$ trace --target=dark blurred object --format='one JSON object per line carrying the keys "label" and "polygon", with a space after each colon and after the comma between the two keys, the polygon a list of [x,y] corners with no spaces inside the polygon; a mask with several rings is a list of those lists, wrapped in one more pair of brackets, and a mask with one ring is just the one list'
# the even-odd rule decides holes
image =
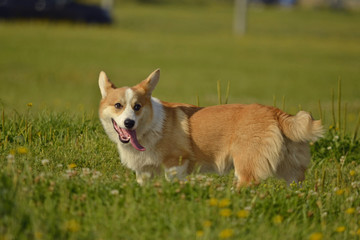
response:
{"label": "dark blurred object", "polygon": [[58,20],[69,20],[73,21],[91,23],[110,24],[112,21],[109,11],[95,5],[83,4],[77,3],[71,0],[0,0],[0,18],[10,19],[21,18],[30,18]]}

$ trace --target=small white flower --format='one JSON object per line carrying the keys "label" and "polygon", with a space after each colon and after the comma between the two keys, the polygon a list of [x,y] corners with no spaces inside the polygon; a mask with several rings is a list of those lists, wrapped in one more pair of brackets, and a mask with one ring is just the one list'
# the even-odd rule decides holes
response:
{"label": "small white flower", "polygon": [[325,218],[327,216],[327,212],[323,212],[321,215],[321,217]]}
{"label": "small white flower", "polygon": [[345,156],[341,156],[340,161],[341,165],[344,165],[346,158]]}
{"label": "small white flower", "polygon": [[332,148],[333,147],[329,146],[328,145],[327,150],[331,150]]}
{"label": "small white flower", "polygon": [[252,207],[250,206],[248,206],[244,208],[244,210],[251,211]]}
{"label": "small white flower", "polygon": [[118,195],[119,193],[120,192],[116,189],[112,190],[110,192],[111,195]]}
{"label": "small white flower", "polygon": [[92,178],[95,179],[100,178],[98,177],[102,176],[101,172],[95,170],[94,172],[93,170],[93,173]]}
{"label": "small white flower", "polygon": [[337,134],[335,137],[334,135],[333,141],[336,141],[340,138],[339,137]]}
{"label": "small white flower", "polygon": [[10,155],[6,155],[8,156],[6,157],[8,161],[8,163],[14,163],[15,161],[15,156],[12,154],[8,154]]}
{"label": "small white flower", "polygon": [[46,165],[50,162],[49,161],[48,159],[44,159],[42,160],[41,161],[42,165]]}
{"label": "small white flower", "polygon": [[313,196],[317,196],[318,194],[318,193],[312,190],[310,190],[309,193],[309,195]]}
{"label": "small white flower", "polygon": [[85,176],[90,175],[91,172],[89,168],[82,168],[82,176]]}
{"label": "small white flower", "polygon": [[61,164],[57,164],[58,169],[59,168],[62,168],[64,166]]}
{"label": "small white flower", "polygon": [[354,182],[352,182],[351,185],[353,188],[359,188],[360,186],[360,182],[358,181]]}

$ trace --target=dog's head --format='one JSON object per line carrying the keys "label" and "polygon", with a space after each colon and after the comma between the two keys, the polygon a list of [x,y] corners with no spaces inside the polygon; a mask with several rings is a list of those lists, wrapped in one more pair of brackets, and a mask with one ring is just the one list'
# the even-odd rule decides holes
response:
{"label": "dog's head", "polygon": [[145,149],[138,141],[137,133],[144,131],[144,127],[151,122],[153,115],[151,99],[151,95],[159,80],[161,70],[157,69],[144,80],[138,84],[132,87],[128,87],[116,88],[114,84],[110,81],[104,72],[101,72],[99,78],[99,86],[102,97],[100,104],[99,112],[100,118],[105,130],[111,139],[116,142],[120,140],[124,144],[130,143],[134,148],[140,151],[145,151]]}

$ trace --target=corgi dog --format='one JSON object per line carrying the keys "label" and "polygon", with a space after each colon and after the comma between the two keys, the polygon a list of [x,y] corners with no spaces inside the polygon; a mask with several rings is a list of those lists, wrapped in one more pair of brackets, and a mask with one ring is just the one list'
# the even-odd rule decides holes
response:
{"label": "corgi dog", "polygon": [[192,172],[214,172],[220,174],[224,174],[234,169],[238,187],[258,182],[272,176],[284,179],[288,183],[303,181],[305,176],[305,172],[310,161],[309,141],[314,141],[322,136],[323,128],[320,120],[314,120],[308,112],[301,111],[294,115],[290,115],[277,108],[258,104],[245,105],[241,104],[234,104],[200,107],[188,104],[165,102],[151,96],[159,80],[161,70],[157,69],[144,80],[135,86],[116,88],[103,71],[99,75],[99,86],[102,97],[99,108],[99,116],[104,129],[108,136],[117,146],[121,161],[125,166],[135,171],[137,181],[141,186],[149,178],[165,171],[165,177],[170,180],[176,178],[183,180]]}

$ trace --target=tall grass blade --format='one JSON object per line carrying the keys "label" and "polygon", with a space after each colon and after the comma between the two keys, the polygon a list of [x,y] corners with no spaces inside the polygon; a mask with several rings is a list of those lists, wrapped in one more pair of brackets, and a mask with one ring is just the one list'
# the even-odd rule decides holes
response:
{"label": "tall grass blade", "polygon": [[5,136],[5,112],[3,107],[2,109],[2,128],[1,128],[3,133],[4,133]]}
{"label": "tall grass blade", "polygon": [[326,176],[326,172],[324,166],[322,169],[321,184],[321,192],[325,191],[324,190]]}
{"label": "tall grass blade", "polygon": [[282,110],[285,111],[285,102],[286,98],[287,97],[283,96],[282,101]]}
{"label": "tall grass blade", "polygon": [[217,88],[218,100],[218,104],[221,105],[222,104],[221,93],[221,89],[220,82],[218,79],[217,84]]}
{"label": "tall grass blade", "polygon": [[347,127],[347,103],[345,103],[344,108],[344,112],[343,127],[343,136],[344,138],[346,133]]}
{"label": "tall grass blade", "polygon": [[336,125],[336,120],[335,113],[334,98],[334,89],[332,89],[331,101],[331,105],[332,115],[333,123],[332,125],[335,129]]}
{"label": "tall grass blade", "polygon": [[321,104],[320,100],[318,100],[318,105],[319,109],[320,119],[322,123],[323,125],[324,123],[323,116]]}
{"label": "tall grass blade", "polygon": [[276,107],[276,97],[277,96],[273,95],[273,106]]}
{"label": "tall grass blade", "polygon": [[196,104],[199,108],[200,106],[199,95],[197,95],[196,98]]}
{"label": "tall grass blade", "polygon": [[340,137],[341,135],[341,80],[339,77],[338,82],[338,121],[336,126],[339,132]]}
{"label": "tall grass blade", "polygon": [[354,131],[352,139],[352,144],[356,141],[359,128],[360,128],[360,114],[359,112],[356,125]]}
{"label": "tall grass blade", "polygon": [[229,95],[230,89],[230,81],[228,81],[227,86],[225,100],[225,104],[229,103],[228,102]]}

